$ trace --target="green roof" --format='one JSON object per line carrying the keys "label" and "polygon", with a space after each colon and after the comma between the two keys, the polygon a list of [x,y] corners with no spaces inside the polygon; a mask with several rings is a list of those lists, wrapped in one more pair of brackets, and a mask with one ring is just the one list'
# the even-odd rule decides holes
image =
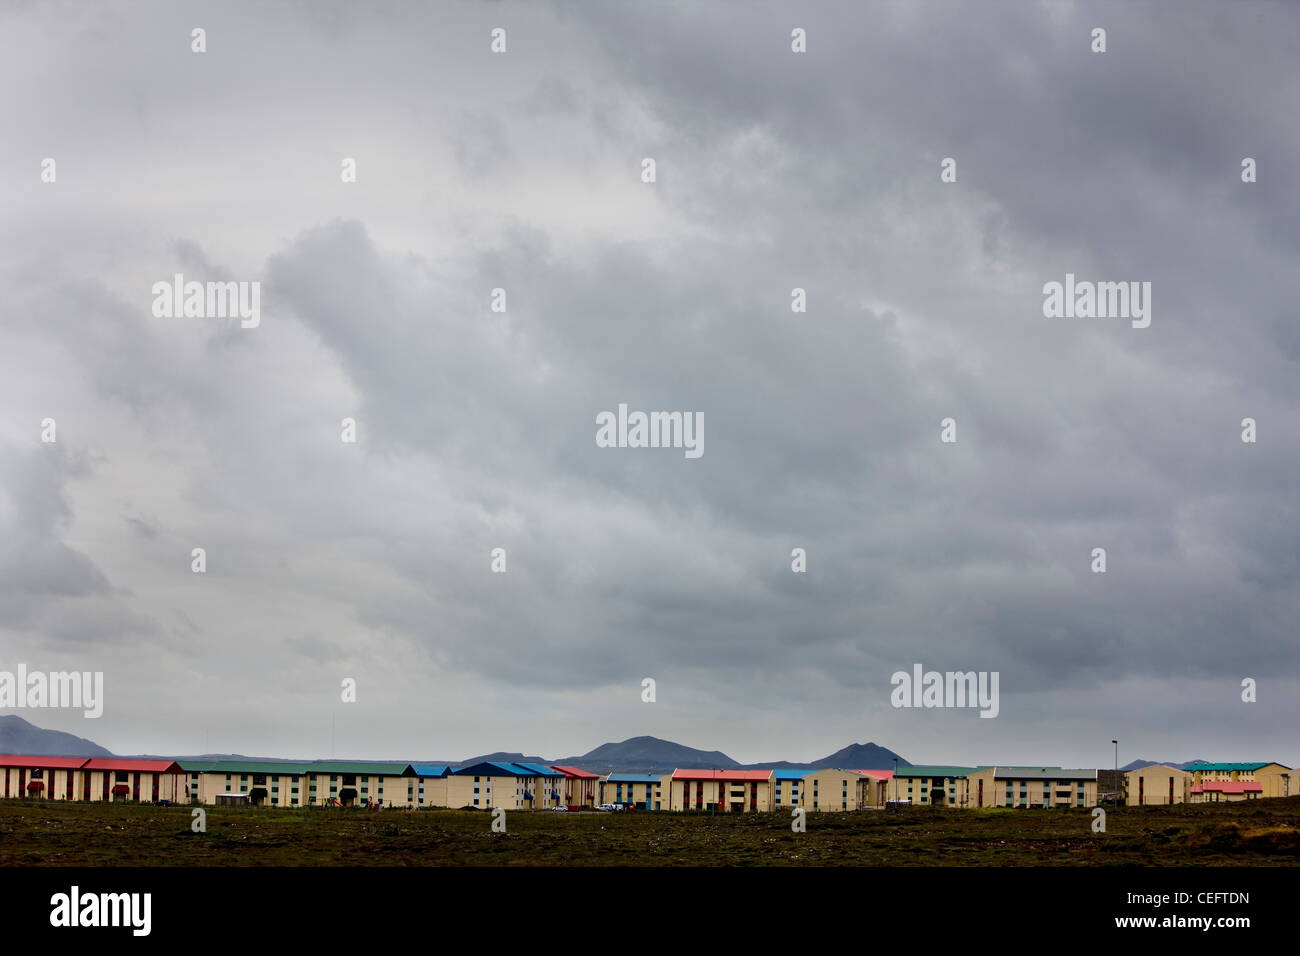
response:
{"label": "green roof", "polygon": [[271,761],[185,761],[178,761],[183,770],[188,773],[270,774],[275,775],[302,775],[310,772],[308,764]]}
{"label": "green roof", "polygon": [[1217,772],[1232,771],[1243,771],[1252,772],[1272,764],[1283,766],[1275,761],[1266,761],[1262,762],[1236,762],[1220,763],[1198,762],[1188,765],[1185,769],[1190,772],[1201,771],[1213,771]]}
{"label": "green roof", "polygon": [[272,774],[278,775],[335,774],[349,774],[391,776],[416,776],[413,766],[406,763],[384,762],[330,761],[323,760],[307,763],[268,761],[186,761],[178,761],[183,770],[188,773]]}
{"label": "green roof", "polygon": [[1037,767],[993,766],[995,779],[1032,780],[1047,780],[1051,781],[1066,780],[1096,780],[1098,771],[1085,769],[1066,769],[1059,767]]}
{"label": "green roof", "polygon": [[928,777],[963,778],[975,772],[975,767],[913,765],[905,767],[900,766],[895,775],[900,778],[907,777]]}
{"label": "green roof", "polygon": [[306,772],[313,773],[408,776],[418,776],[410,763],[369,762],[320,760],[312,762]]}

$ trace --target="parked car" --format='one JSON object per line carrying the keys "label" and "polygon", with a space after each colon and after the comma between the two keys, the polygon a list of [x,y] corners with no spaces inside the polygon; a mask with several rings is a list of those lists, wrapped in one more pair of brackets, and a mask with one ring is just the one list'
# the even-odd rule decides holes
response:
{"label": "parked car", "polygon": [[563,805],[559,805],[551,808],[553,812],[568,812],[568,807]]}
{"label": "parked car", "polygon": [[626,805],[622,804],[614,804],[610,806],[612,810],[621,812],[627,809]]}
{"label": "parked car", "polygon": [[602,804],[596,807],[597,810],[602,811],[612,811],[616,809],[616,805],[605,803],[607,804]]}

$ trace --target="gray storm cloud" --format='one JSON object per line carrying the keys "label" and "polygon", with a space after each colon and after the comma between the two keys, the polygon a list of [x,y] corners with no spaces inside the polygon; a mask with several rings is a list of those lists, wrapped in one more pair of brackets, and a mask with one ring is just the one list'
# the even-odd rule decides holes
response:
{"label": "gray storm cloud", "polygon": [[[0,279],[11,309],[0,365],[0,662],[106,671],[106,702],[95,740],[116,750],[452,758],[501,748],[560,757],[644,732],[750,759],[810,759],[870,738],[916,761],[1104,763],[1117,733],[1153,759],[1287,759],[1297,708],[1296,388],[1297,89],[1289,46],[1300,12],[1279,4],[1075,5],[819,4],[535,5],[264,8],[238,4],[11,8],[0,14],[10,151],[0,162],[9,222]],[[914,666],[1001,673],[998,718],[889,707],[890,675]],[[261,324],[151,316],[149,287],[183,272],[188,279],[262,282]],[[1042,285],[1066,276],[1153,284],[1151,327],[1121,319],[1044,319]],[[595,415],[619,407],[702,412],[708,451],[598,448]],[[1241,678],[1261,679],[1259,704],[1240,703]],[[189,53],[190,28],[207,28],[209,53]],[[488,52],[493,26],[508,28],[509,53]],[[338,703],[342,678],[358,679],[358,704]],[[1089,52],[1089,30],[1107,27],[1109,52]],[[58,446],[38,441],[45,416],[59,421]],[[57,184],[39,182],[42,156],[58,159]],[[1259,182],[1240,182],[1242,157],[1258,158]],[[808,30],[808,53],[790,53],[792,27]],[[206,548],[208,573],[190,572],[191,548]],[[1258,443],[1239,441],[1243,417],[1259,422]],[[657,679],[657,703],[639,702],[644,676]],[[493,547],[507,550],[507,573],[488,570]],[[339,441],[343,418],[356,418],[358,443]],[[658,182],[640,182],[642,158],[656,158]],[[956,158],[957,182],[939,182],[942,158]],[[790,572],[794,547],[807,549],[808,573]],[[1107,573],[1089,571],[1094,547],[1107,549]],[[791,289],[806,289],[808,312],[791,312]],[[357,183],[340,181],[343,158],[357,159]],[[957,442],[939,442],[945,417],[956,420]]]}

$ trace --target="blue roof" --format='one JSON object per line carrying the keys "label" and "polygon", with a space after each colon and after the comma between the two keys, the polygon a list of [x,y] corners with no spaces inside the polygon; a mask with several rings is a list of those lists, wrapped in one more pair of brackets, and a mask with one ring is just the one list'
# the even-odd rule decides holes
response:
{"label": "blue roof", "polygon": [[412,766],[418,776],[422,778],[439,778],[448,776],[451,771],[450,766],[445,764],[412,764]]}
{"label": "blue roof", "polygon": [[537,776],[533,772],[509,763],[501,762],[481,762],[470,766],[459,768],[451,772],[456,775],[493,776],[505,776],[526,777]]}
{"label": "blue roof", "polygon": [[809,770],[777,769],[773,772],[776,780],[800,780],[815,771]]}
{"label": "blue roof", "polygon": [[527,762],[522,762],[515,765],[533,772],[533,775],[551,777],[564,777],[562,773],[542,764]]}
{"label": "blue roof", "polygon": [[645,783],[658,783],[662,778],[658,775],[642,773],[611,773],[606,779],[610,782]]}

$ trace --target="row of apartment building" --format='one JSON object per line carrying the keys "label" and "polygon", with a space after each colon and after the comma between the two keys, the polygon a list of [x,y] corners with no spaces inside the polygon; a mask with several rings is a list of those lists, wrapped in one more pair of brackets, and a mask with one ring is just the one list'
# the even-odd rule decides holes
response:
{"label": "row of apartment building", "polygon": [[[332,805],[401,808],[549,809],[562,806],[573,809],[608,804],[653,811],[766,812],[801,807],[810,811],[841,812],[884,808],[889,803],[966,808],[1001,807],[1095,807],[1099,801],[1098,770],[1013,766],[910,766],[894,769],[738,770],[678,769],[667,775],[615,773],[602,776],[572,766],[482,761],[471,766],[337,761],[182,761],[0,755],[0,781],[3,797],[97,802],[131,801],[295,807]],[[1300,773],[1277,763],[1198,763],[1185,770],[1160,764],[1126,773],[1124,798],[1128,805],[1232,801],[1300,794]]]}
{"label": "row of apartment building", "polygon": [[1128,772],[1125,781],[1125,800],[1128,805],[1165,805],[1177,803],[1202,803],[1235,802],[1260,798],[1272,798],[1300,795],[1300,768],[1290,769],[1277,762],[1251,762],[1217,763],[1199,761],[1183,769],[1166,765],[1154,765]]}

